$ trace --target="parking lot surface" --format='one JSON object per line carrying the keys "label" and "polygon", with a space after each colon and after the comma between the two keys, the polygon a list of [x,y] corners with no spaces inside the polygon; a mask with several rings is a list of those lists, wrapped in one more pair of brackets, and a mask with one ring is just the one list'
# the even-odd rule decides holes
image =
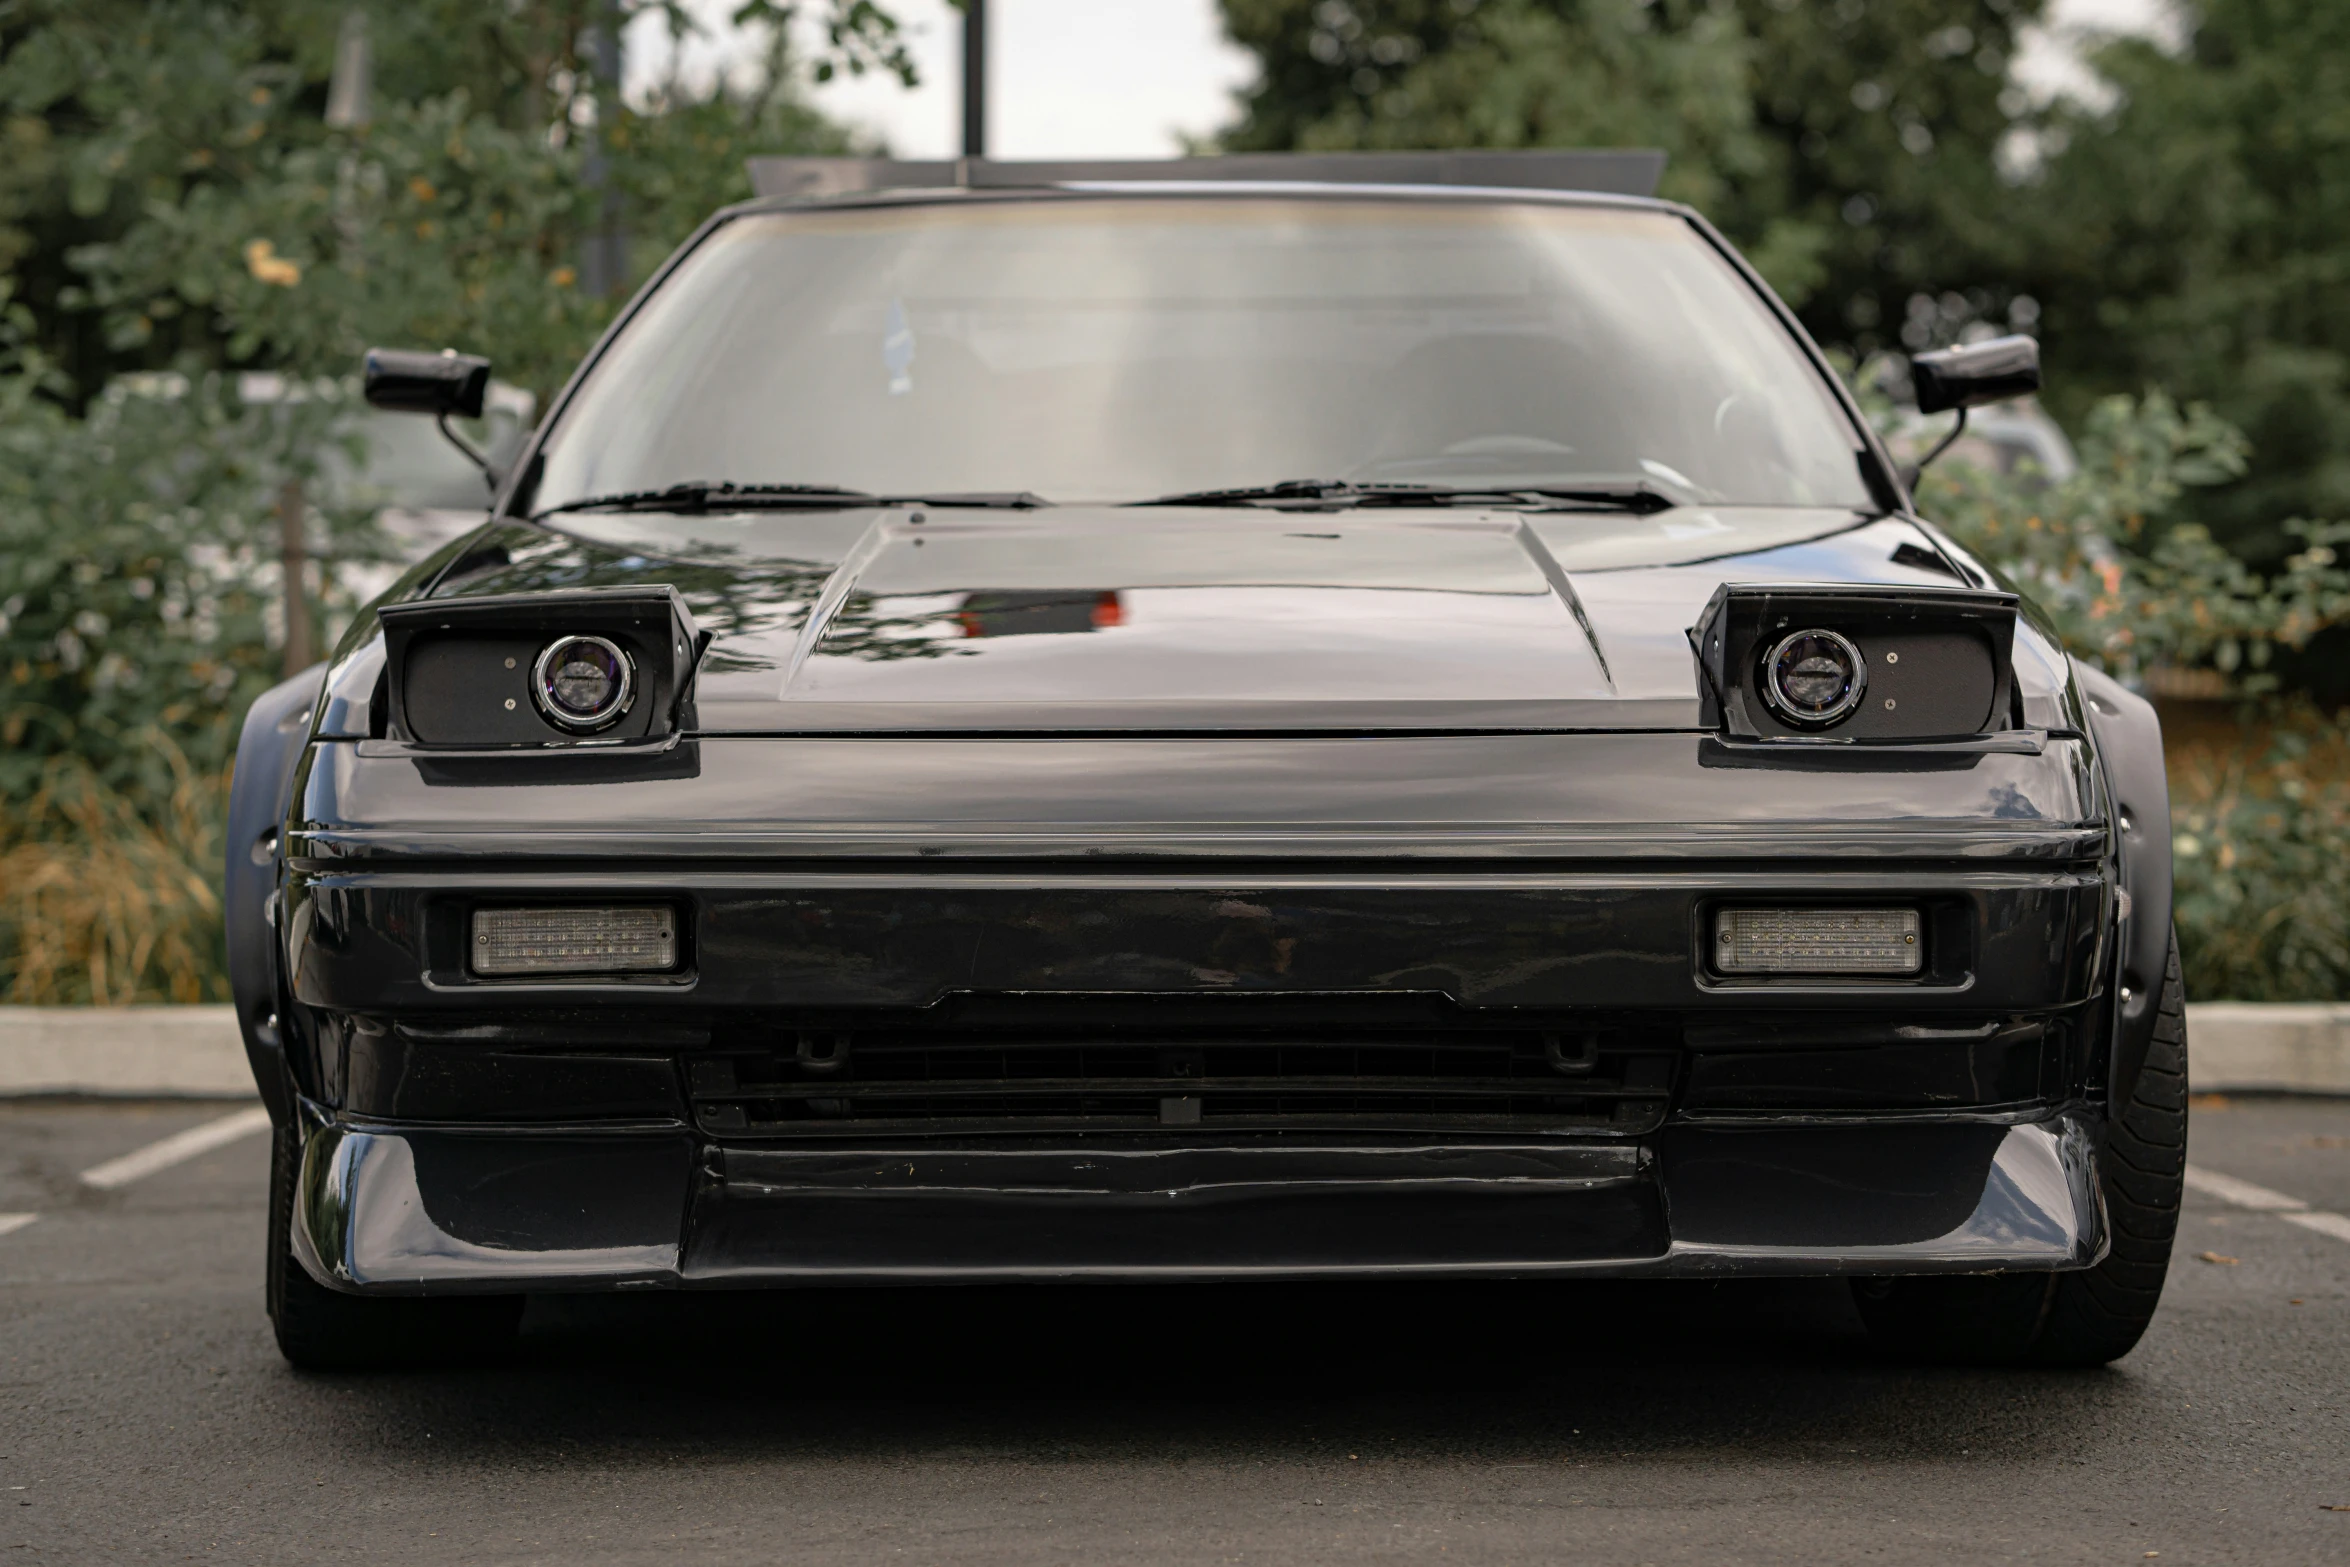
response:
{"label": "parking lot surface", "polygon": [[2350,1219],[2350,1146],[2350,1101],[2198,1101],[2190,1144],[2199,1171],[2161,1316],[2137,1352],[2102,1373],[1987,1372],[1899,1365],[1870,1351],[1838,1283],[1361,1285],[862,1291],[533,1301],[517,1356],[479,1370],[316,1377],[288,1371],[270,1343],[261,1305],[266,1139],[222,1128],[169,1162],[125,1161],[167,1137],[220,1122],[235,1106],[0,1103],[0,1563],[154,1561],[777,1562],[1975,1562],[2350,1563]]}

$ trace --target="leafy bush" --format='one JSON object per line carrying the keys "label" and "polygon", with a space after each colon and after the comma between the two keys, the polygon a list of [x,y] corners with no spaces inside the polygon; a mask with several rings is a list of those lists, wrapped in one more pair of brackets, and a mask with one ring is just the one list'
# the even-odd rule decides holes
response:
{"label": "leafy bush", "polygon": [[2273,656],[2350,619],[2350,572],[2337,556],[2350,525],[2291,521],[2283,525],[2304,546],[2272,577],[2252,572],[2182,513],[2193,490],[2225,484],[2245,471],[2242,435],[2207,410],[2153,395],[2099,404],[2080,440],[2080,471],[2054,486],[2029,471],[2006,474],[1958,461],[1930,470],[1919,488],[1921,509],[2038,601],[2074,653],[2133,683],[2156,671],[2215,671],[2248,707],[2267,698],[2268,746],[2171,745],[2177,920],[2188,995],[2207,999],[2334,1000],[2350,994],[2350,882],[2339,870],[2350,858],[2350,785],[2343,778],[2345,732],[2305,707],[2274,703]]}
{"label": "leafy bush", "polygon": [[2171,767],[2178,920],[2189,996],[2257,1000],[2338,1000],[2350,975],[2350,898],[2341,872],[2350,841],[2349,735],[2329,724],[2305,720],[2304,726],[2278,729],[2264,752],[2241,747],[2174,746]]}
{"label": "leafy bush", "polygon": [[2181,408],[2159,392],[2140,399],[2113,397],[2096,406],[2079,441],[2080,471],[2052,486],[2031,470],[2006,474],[1958,461],[1930,469],[1920,487],[1920,509],[2022,586],[2051,616],[2069,646],[2126,682],[2139,682],[2152,669],[2212,668],[2242,696],[2266,695],[2277,687],[2269,666],[2279,648],[2301,648],[2322,629],[2350,621],[2350,574],[2336,550],[2350,535],[2350,524],[2287,520],[2280,526],[2303,545],[2274,576],[2262,576],[2220,547],[2203,525],[2178,514],[2189,491],[2226,485],[2247,470],[2243,435],[2204,407]]}
{"label": "leafy bush", "polygon": [[[362,509],[323,483],[359,352],[370,342],[481,350],[542,398],[557,386],[634,282],[716,205],[747,196],[746,153],[850,151],[849,137],[806,107],[787,45],[793,15],[818,20],[826,42],[817,68],[911,72],[894,20],[875,0],[746,0],[729,14],[765,30],[770,48],[757,75],[699,94],[674,82],[624,106],[599,88],[581,42],[593,9],[569,0],[300,0],[243,8],[162,0],[29,0],[0,6],[0,997],[17,1002],[224,998],[217,891],[219,833],[239,717],[283,669],[279,510],[297,483],[311,560],[367,559],[376,547]],[[356,23],[375,38],[374,103],[365,123],[326,123],[327,77],[344,32]],[[581,246],[610,216],[585,173],[600,158],[621,204],[633,274],[589,286]],[[353,608],[315,564],[304,594],[321,633]],[[634,0],[682,32],[692,19],[675,0]],[[267,399],[240,397],[245,369],[275,377]]]}
{"label": "leafy bush", "polygon": [[[348,394],[333,382],[248,405],[228,377],[152,377],[118,383],[79,419],[46,394],[50,375],[36,354],[0,359],[0,999],[23,1002],[223,999],[225,995],[217,892],[219,836],[238,717],[254,695],[279,678],[283,623],[279,509],[289,484],[301,484],[307,550],[314,561],[371,556],[374,525],[361,510],[319,501],[325,433]],[[325,628],[353,607],[323,570],[302,586],[315,624]],[[20,324],[0,314],[0,335]]]}
{"label": "leafy bush", "polygon": [[[347,559],[375,553],[372,524],[364,513],[323,496],[320,468],[326,428],[344,393],[329,383],[303,401],[247,406],[227,378],[163,378],[115,387],[80,419],[41,396],[38,364],[0,378],[0,800],[13,808],[47,785],[51,760],[74,757],[101,787],[170,799],[181,760],[201,772],[218,772],[232,759],[235,715],[278,675],[283,626],[279,509],[289,484],[300,484],[308,554]],[[315,625],[353,607],[316,571],[303,586]]]}

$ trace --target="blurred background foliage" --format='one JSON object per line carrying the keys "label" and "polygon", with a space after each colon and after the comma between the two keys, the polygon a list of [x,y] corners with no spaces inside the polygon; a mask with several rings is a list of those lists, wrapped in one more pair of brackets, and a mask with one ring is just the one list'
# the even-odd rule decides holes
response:
{"label": "blurred background foliage", "polygon": [[[598,72],[596,29],[622,10],[591,0],[0,0],[0,1001],[215,1000],[225,995],[216,893],[218,828],[242,709],[282,673],[281,513],[293,485],[309,564],[301,586],[312,625],[328,631],[353,608],[326,568],[379,555],[366,496],[335,493],[333,447],[347,438],[357,357],[371,341],[487,352],[503,377],[546,400],[633,286],[716,206],[747,196],[747,153],[857,151],[797,90],[809,69],[906,71],[894,21],[870,0],[748,1],[734,14],[768,39],[764,56],[711,89],[665,83],[624,103]],[[328,113],[335,66],[355,28],[364,31],[371,70],[364,110]],[[819,24],[822,58],[794,60],[789,25],[803,9]],[[626,263],[595,275],[617,213]],[[680,30],[692,24],[681,6],[632,2]]]}
{"label": "blurred background foliage", "polygon": [[2079,471],[2054,484],[2024,465],[2010,472],[1960,459],[1930,467],[1919,485],[1918,506],[2035,601],[2073,652],[2136,684],[2156,675],[2208,675],[2207,691],[2237,693],[2236,713],[2217,703],[2165,704],[2174,824],[2175,913],[2188,996],[2202,999],[2333,1000],[2350,993],[2350,891],[2339,871],[2350,848],[2350,724],[2280,682],[2278,668],[2350,619],[2350,574],[2336,548],[2350,548],[2350,524],[2288,520],[2283,529],[2298,548],[2272,572],[2259,572],[2219,545],[2202,519],[2209,499],[2240,480],[2249,464],[2243,435],[2208,408],[2117,394],[2092,407],[2078,436]]}
{"label": "blurred background foliage", "polygon": [[[2335,0],[2189,0],[2182,49],[2123,39],[2093,51],[2107,96],[2036,102],[2012,67],[2044,0],[1220,0],[1229,32],[1262,66],[1219,144],[1231,149],[1653,144],[1672,154],[1665,193],[1696,203],[1733,235],[1887,415],[1905,353],[2000,329],[2039,333],[2052,371],[2046,403],[2079,443],[2080,471],[2060,481],[1951,457],[1926,476],[1924,508],[2037,597],[2074,650],[2130,678],[2261,706],[2171,708],[2183,941],[2192,995],[2338,998],[2350,982],[2350,794],[2334,709],[2350,698],[2348,534],[2350,400],[2350,8]],[[631,286],[713,207],[743,195],[747,153],[863,150],[798,91],[812,73],[909,69],[886,2],[746,0],[763,53],[717,87],[669,83],[620,102],[597,39],[611,0],[0,0],[0,1000],[198,999],[223,995],[214,876],[225,776],[242,707],[280,672],[279,513],[293,484],[311,556],[341,562],[380,553],[364,499],[334,489],[354,358],[369,341],[467,348],[544,402]],[[371,42],[368,112],[329,111],[336,63],[358,25]],[[302,584],[317,625],[348,612],[329,572]],[[787,24],[804,10],[823,52],[795,59]],[[678,0],[624,0],[680,29],[692,24]]]}

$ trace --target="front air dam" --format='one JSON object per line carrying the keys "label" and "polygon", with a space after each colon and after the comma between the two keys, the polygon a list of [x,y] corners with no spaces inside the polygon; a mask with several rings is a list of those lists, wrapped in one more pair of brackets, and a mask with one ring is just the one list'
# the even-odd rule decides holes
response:
{"label": "front air dam", "polygon": [[310,1109],[297,1205],[296,1255],[320,1283],[358,1293],[461,1293],[657,1287],[1093,1279],[1192,1280],[1350,1276],[1763,1276],[2085,1268],[2103,1256],[2107,1237],[2090,1136],[2071,1116],[2024,1124],[1668,1130],[1654,1140],[1428,1146],[1163,1145],[892,1150],[707,1144],[674,1129],[621,1132],[464,1131],[334,1124]]}

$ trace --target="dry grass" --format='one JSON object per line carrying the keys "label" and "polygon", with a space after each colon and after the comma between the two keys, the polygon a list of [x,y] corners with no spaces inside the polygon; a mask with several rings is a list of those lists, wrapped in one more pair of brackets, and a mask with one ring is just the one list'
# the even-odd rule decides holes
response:
{"label": "dry grass", "polygon": [[227,777],[199,774],[165,741],[174,782],[167,798],[146,803],[106,788],[84,767],[66,762],[52,767],[38,792],[23,808],[0,815],[0,999],[13,1004],[115,1004],[220,1000],[227,997],[219,878]]}

